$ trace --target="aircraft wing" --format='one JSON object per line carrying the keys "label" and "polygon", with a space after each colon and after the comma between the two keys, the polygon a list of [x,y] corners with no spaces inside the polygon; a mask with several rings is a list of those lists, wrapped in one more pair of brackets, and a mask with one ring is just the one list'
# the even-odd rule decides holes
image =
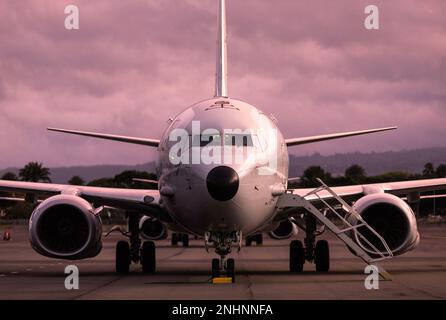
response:
{"label": "aircraft wing", "polygon": [[134,210],[140,212],[144,212],[163,221],[170,218],[166,214],[163,217],[163,210],[159,207],[160,199],[160,194],[158,190],[121,189],[96,187],[66,185],[60,184],[38,183],[0,180],[0,191],[13,192],[19,192],[29,194],[38,194],[49,196],[60,194],[64,194],[78,196],[98,206],[108,206],[128,210]]}
{"label": "aircraft wing", "polygon": [[[393,194],[399,196],[407,195],[412,193],[416,193],[440,190],[446,190],[446,178],[439,179],[416,180],[396,182],[382,183],[358,185],[335,187],[331,187],[332,190],[341,197],[344,198],[355,200],[365,195],[375,193],[380,193],[380,192]],[[307,189],[292,189],[293,193],[301,196],[305,196],[315,188],[309,188]],[[319,194],[324,200],[332,198],[332,195],[326,191],[321,191]],[[313,201],[317,200],[316,195],[310,195],[304,198],[308,200]]]}

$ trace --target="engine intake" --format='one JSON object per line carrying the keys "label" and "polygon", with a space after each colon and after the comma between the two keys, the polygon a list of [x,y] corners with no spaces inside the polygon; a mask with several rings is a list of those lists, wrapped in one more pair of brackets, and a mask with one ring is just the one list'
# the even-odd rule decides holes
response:
{"label": "engine intake", "polygon": [[[400,255],[414,248],[419,242],[419,235],[415,216],[412,210],[406,202],[395,196],[390,194],[379,193],[368,195],[358,200],[353,207],[362,217],[377,233],[383,237],[387,244],[393,255]],[[358,236],[358,231],[374,246],[381,252],[385,252],[385,249],[381,241],[366,227],[360,227],[357,232],[353,232],[353,236],[358,244],[369,253],[373,253],[371,246]]]}
{"label": "engine intake", "polygon": [[31,215],[29,226],[29,236],[32,247],[39,253],[45,256],[54,258],[75,260],[97,256],[102,248],[101,236],[102,230],[102,224],[99,215],[96,215],[93,208],[90,203],[80,197],[68,195],[57,195],[47,199],[38,206]]}
{"label": "engine intake", "polygon": [[278,240],[287,239],[297,234],[298,230],[295,224],[289,219],[288,219],[281,222],[280,223],[275,229],[269,232],[270,237]]}
{"label": "engine intake", "polygon": [[166,239],[167,237],[167,229],[163,223],[156,219],[147,216],[143,216],[140,220],[139,224],[140,234],[143,239],[148,240],[159,240]]}

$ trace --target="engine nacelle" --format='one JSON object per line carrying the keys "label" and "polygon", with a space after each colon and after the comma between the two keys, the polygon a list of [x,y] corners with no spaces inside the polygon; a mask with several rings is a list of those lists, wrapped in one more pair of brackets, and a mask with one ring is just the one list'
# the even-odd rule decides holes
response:
{"label": "engine nacelle", "polygon": [[298,231],[298,229],[296,225],[289,219],[288,219],[281,222],[280,223],[275,229],[269,232],[270,237],[278,240],[287,239],[295,235],[297,235]]}
{"label": "engine nacelle", "polygon": [[143,239],[148,240],[159,240],[166,239],[168,234],[167,229],[163,223],[157,219],[146,216],[144,216],[140,219],[139,226],[140,234]]}
{"label": "engine nacelle", "polygon": [[102,236],[102,223],[91,204],[79,197],[70,195],[57,195],[49,198],[42,202],[32,213],[29,223],[29,238],[33,249],[44,256],[61,259],[75,260],[89,258],[98,255],[102,247],[101,234]]}
{"label": "engine nacelle", "polygon": [[[353,207],[362,217],[386,242],[393,255],[399,255],[413,249],[419,242],[420,237],[418,232],[416,219],[413,211],[406,202],[394,195],[381,193],[367,195],[363,197],[356,202]],[[357,231],[361,231],[365,238],[373,244],[379,251],[385,252],[384,247],[377,237],[364,226]],[[353,236],[356,242],[365,250],[369,253],[373,253],[370,246],[364,240],[359,237],[357,232],[353,232]]]}

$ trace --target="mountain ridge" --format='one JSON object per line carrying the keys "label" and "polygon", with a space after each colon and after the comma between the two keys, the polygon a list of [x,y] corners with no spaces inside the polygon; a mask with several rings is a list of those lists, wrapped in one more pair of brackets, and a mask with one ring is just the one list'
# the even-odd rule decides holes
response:
{"label": "mountain ridge", "polygon": [[[290,177],[299,177],[305,169],[312,165],[316,165],[320,166],[335,176],[344,174],[345,169],[354,164],[364,167],[368,175],[375,175],[393,171],[404,171],[412,173],[421,173],[425,163],[432,162],[436,167],[440,164],[446,164],[446,147],[437,147],[435,148],[428,148],[408,150],[364,153],[358,152],[328,155],[321,155],[317,153],[303,156],[290,155]],[[146,163],[134,165],[105,165],[83,166],[56,167],[50,168],[51,178],[54,183],[66,183],[73,176],[77,175],[88,181],[107,177],[111,177],[125,170],[132,170],[154,172],[155,168],[155,161]],[[0,171],[0,176],[7,172],[13,172],[18,174],[19,168],[7,168]]]}

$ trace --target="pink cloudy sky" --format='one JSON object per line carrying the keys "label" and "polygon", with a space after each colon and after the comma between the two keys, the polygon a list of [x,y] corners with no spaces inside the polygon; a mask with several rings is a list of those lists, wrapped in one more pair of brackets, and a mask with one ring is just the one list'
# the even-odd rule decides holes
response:
{"label": "pink cloudy sky", "polygon": [[[0,6],[0,166],[20,166],[31,160],[41,161],[50,166],[113,163],[140,163],[155,159],[154,151],[143,147],[62,135],[45,131],[47,126],[158,138],[166,124],[166,120],[196,101],[213,95],[217,0],[211,0],[71,0],[2,0]],[[259,0],[228,0],[230,96],[247,101],[276,116],[285,137],[292,137],[396,125],[401,128],[395,132],[310,145],[292,149],[297,154],[391,150],[446,145],[446,4],[445,0],[339,0],[335,1]],[[381,30],[372,32],[363,29],[364,9],[369,4],[379,5],[381,16]],[[64,6],[75,3],[80,8],[80,31],[67,31],[64,27]]]}

